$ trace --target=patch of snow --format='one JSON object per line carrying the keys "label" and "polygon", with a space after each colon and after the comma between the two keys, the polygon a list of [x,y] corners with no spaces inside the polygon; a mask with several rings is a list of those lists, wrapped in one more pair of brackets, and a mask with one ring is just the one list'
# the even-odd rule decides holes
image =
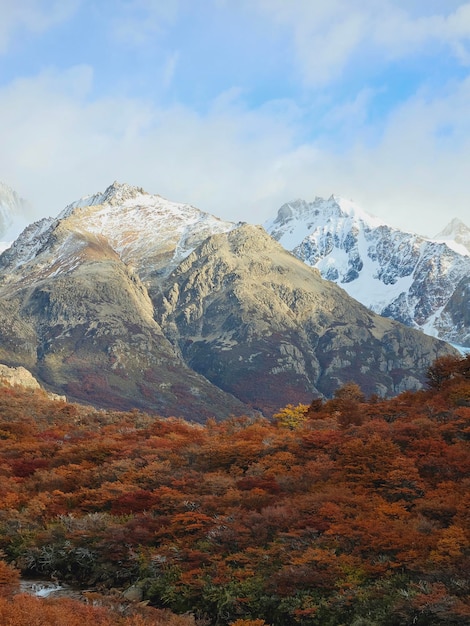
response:
{"label": "patch of snow", "polygon": [[46,218],[29,225],[5,252],[3,258],[4,262],[13,264],[13,268],[17,268],[27,263],[35,257],[43,246],[51,227],[54,222],[53,218]]}
{"label": "patch of snow", "polygon": [[462,346],[454,343],[449,344],[451,345],[456,349],[464,356],[470,354],[470,347],[466,346]]}
{"label": "patch of snow", "polygon": [[465,256],[470,256],[470,250],[463,244],[456,241],[452,239],[447,239],[442,238],[438,239],[434,239],[434,242],[444,244],[452,250],[458,254]]}

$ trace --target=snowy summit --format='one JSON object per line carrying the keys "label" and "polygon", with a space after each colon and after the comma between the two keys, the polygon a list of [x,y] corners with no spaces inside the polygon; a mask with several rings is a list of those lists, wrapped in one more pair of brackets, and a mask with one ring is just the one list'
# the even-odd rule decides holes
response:
{"label": "snowy summit", "polygon": [[456,330],[447,307],[459,282],[470,274],[470,254],[465,246],[470,230],[456,219],[435,241],[396,229],[367,213],[350,201],[332,195],[329,199],[317,198],[311,203],[299,200],[283,205],[275,218],[264,224],[265,229],[288,250],[309,265],[318,269],[324,278],[336,282],[351,296],[375,312],[451,342],[466,345],[470,340],[467,329]]}

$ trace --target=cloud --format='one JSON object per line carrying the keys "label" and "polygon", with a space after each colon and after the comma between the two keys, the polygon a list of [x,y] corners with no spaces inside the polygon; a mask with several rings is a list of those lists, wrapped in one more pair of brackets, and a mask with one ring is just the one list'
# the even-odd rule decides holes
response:
{"label": "cloud", "polygon": [[243,215],[267,194],[266,189],[272,185],[272,163],[293,144],[293,112],[287,104],[270,105],[255,111],[247,110],[234,94],[225,97],[221,96],[207,114],[198,114],[181,105],[161,107],[142,100],[127,98],[103,98],[89,101],[93,73],[90,67],[80,66],[64,72],[49,70],[32,79],[22,79],[0,91],[0,132],[4,149],[0,154],[0,170],[5,181],[31,200],[41,215],[58,213],[64,205],[78,197],[101,189],[116,179],[125,180],[176,200],[190,202],[217,213],[230,213],[233,219]]}
{"label": "cloud", "polygon": [[165,62],[163,67],[162,78],[161,82],[164,89],[168,89],[171,85],[173,81],[176,72],[180,54],[177,52],[172,52],[168,57]]}
{"label": "cloud", "polygon": [[[339,102],[321,117],[323,132],[314,136],[305,131],[310,121],[302,106],[289,99],[272,100],[251,109],[246,105],[243,88],[232,88],[218,95],[203,112],[197,112],[188,105],[159,103],[136,97],[97,97],[94,90],[95,72],[89,65],[79,65],[64,71],[50,68],[33,77],[20,79],[0,89],[0,135],[2,139],[0,170],[2,179],[35,205],[38,216],[58,214],[68,202],[103,189],[116,179],[135,184],[176,201],[188,202],[224,218],[260,223],[272,215],[282,203],[300,197],[310,200],[315,196],[336,193],[358,200],[365,208],[395,224],[433,235],[454,215],[468,222],[466,157],[470,151],[470,80],[446,82],[440,93],[424,88],[400,103],[382,121],[372,121],[367,112],[376,92],[366,87],[349,101]],[[172,60],[169,56],[168,81],[172,75]]]}
{"label": "cloud", "polygon": [[426,7],[418,0],[399,1],[393,0],[330,0],[326,3],[317,3],[310,0],[257,0],[255,4],[266,17],[289,31],[294,41],[300,75],[305,84],[315,88],[322,87],[344,76],[348,68],[352,68],[354,64],[374,64],[379,58],[383,61],[406,58],[411,54],[429,54],[429,45],[443,44],[460,63],[468,64],[470,59],[470,4],[449,0],[444,11],[441,3],[435,10],[432,2]]}
{"label": "cloud", "polygon": [[79,6],[80,0],[21,0],[21,2],[17,2],[10,0],[0,0],[0,53],[5,53],[10,44],[21,31],[36,33],[44,32],[48,29],[69,18]]}
{"label": "cloud", "polygon": [[321,182],[320,189],[331,188],[338,193],[346,194],[362,204],[367,209],[392,223],[430,236],[434,235],[454,216],[458,216],[468,224],[468,185],[467,156],[470,150],[470,122],[468,118],[470,103],[470,78],[452,83],[439,95],[422,90],[397,107],[387,120],[379,141],[368,145],[364,140],[364,132],[359,131],[341,154],[323,150],[316,167],[316,176]]}

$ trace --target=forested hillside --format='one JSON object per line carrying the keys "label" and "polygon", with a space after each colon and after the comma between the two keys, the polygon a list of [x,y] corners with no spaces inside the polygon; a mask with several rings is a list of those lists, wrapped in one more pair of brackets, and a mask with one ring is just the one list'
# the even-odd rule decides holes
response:
{"label": "forested hillside", "polygon": [[[331,400],[283,408],[270,420],[241,418],[201,425],[174,418],[160,419],[134,411],[126,413],[101,411],[48,399],[42,392],[8,387],[0,388],[0,546],[4,562],[0,562],[0,622],[15,625],[42,623],[13,617],[2,621],[2,615],[33,615],[41,611],[72,611],[69,600],[51,602],[13,595],[19,569],[23,576],[51,577],[80,585],[108,598],[135,585],[143,601],[110,618],[112,608],[81,605],[75,612],[102,611],[102,618],[83,617],[80,623],[144,625],[151,624],[339,626],[470,624],[470,357],[442,357],[428,370],[428,390],[404,393],[392,399],[365,398],[356,384],[343,385]],[[48,623],[73,625],[78,622],[52,619]]]}

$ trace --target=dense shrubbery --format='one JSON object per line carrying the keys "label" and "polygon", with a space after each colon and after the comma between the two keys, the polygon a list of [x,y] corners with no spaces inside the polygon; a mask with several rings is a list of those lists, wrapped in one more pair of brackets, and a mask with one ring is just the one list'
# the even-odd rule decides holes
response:
{"label": "dense shrubbery", "polygon": [[[429,374],[430,389],[389,399],[371,398],[367,402],[355,384],[346,385],[329,401],[316,400],[310,405],[289,406],[279,412],[272,424],[265,420],[234,419],[202,426],[175,419],[157,419],[138,413],[97,412],[83,407],[48,400],[42,393],[0,389],[0,545],[5,559],[29,575],[50,576],[102,590],[137,585],[152,606],[181,613],[190,612],[200,624],[335,626],[464,624],[470,623],[470,453],[470,357],[436,362]],[[2,600],[0,611],[22,602],[34,602],[20,597]]]}

